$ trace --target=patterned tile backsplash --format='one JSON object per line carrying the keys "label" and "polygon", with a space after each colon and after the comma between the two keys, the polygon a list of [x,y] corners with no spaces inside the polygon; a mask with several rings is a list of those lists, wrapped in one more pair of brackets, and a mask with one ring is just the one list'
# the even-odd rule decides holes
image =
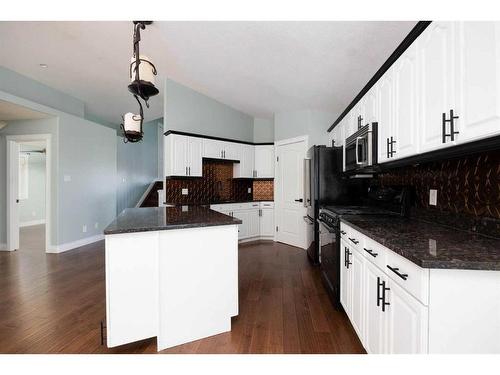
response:
{"label": "patterned tile backsplash", "polygon": [[[398,168],[378,176],[378,181],[383,185],[408,185],[415,187],[417,207],[432,210],[472,216],[478,218],[482,217],[500,219],[500,151],[491,151],[456,159],[431,162],[411,167]],[[437,189],[437,206],[429,206],[429,189]]]}
{"label": "patterned tile backsplash", "polygon": [[[233,163],[230,162],[210,160],[203,160],[203,178],[167,178],[165,182],[165,198],[167,203],[176,204],[205,204],[221,202],[234,201],[273,200],[273,193],[272,180],[269,188],[269,181],[253,181],[250,179],[233,179]],[[188,188],[188,195],[182,195],[182,189]],[[248,194],[248,189],[252,190]],[[251,193],[257,191],[257,194]]]}

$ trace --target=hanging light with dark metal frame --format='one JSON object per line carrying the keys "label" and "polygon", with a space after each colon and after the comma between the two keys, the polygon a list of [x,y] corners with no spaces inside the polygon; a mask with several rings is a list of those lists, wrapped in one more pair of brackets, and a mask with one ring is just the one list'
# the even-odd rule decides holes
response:
{"label": "hanging light with dark metal frame", "polygon": [[140,31],[145,30],[146,26],[152,24],[152,21],[133,21],[134,25],[133,48],[133,56],[129,68],[129,73],[131,82],[128,86],[128,90],[132,93],[139,105],[139,115],[130,112],[124,115],[121,127],[124,138],[124,142],[138,142],[142,140],[143,136],[143,122],[144,118],[143,107],[140,98],[144,101],[148,109],[149,107],[149,98],[158,94],[159,90],[154,85],[157,72],[156,67],[148,57],[140,54],[139,43],[141,39]]}

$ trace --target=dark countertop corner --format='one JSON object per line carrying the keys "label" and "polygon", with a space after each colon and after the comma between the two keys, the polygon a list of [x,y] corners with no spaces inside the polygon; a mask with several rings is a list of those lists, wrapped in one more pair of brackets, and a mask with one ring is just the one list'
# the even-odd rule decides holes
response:
{"label": "dark countertop corner", "polygon": [[194,205],[194,206],[158,207],[129,208],[122,211],[112,223],[105,228],[104,235],[152,231],[180,229],[203,227],[242,224],[241,220],[212,210],[203,206]]}

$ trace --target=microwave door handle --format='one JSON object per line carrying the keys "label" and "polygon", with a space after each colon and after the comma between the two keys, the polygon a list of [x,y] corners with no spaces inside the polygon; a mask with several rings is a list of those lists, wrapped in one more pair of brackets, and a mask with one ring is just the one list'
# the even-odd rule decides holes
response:
{"label": "microwave door handle", "polygon": [[359,139],[362,137],[358,137],[356,138],[355,147],[356,163],[357,165],[362,164],[359,161],[358,155]]}

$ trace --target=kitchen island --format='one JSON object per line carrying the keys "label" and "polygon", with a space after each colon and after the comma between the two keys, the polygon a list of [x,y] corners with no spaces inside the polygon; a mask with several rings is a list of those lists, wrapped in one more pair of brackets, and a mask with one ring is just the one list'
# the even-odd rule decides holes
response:
{"label": "kitchen island", "polygon": [[124,210],[105,230],[106,292],[106,313],[107,347],[113,347],[157,336],[157,351],[231,330],[231,317],[238,315],[238,225],[240,220],[214,211],[204,206],[179,206],[174,207],[134,208]]}

